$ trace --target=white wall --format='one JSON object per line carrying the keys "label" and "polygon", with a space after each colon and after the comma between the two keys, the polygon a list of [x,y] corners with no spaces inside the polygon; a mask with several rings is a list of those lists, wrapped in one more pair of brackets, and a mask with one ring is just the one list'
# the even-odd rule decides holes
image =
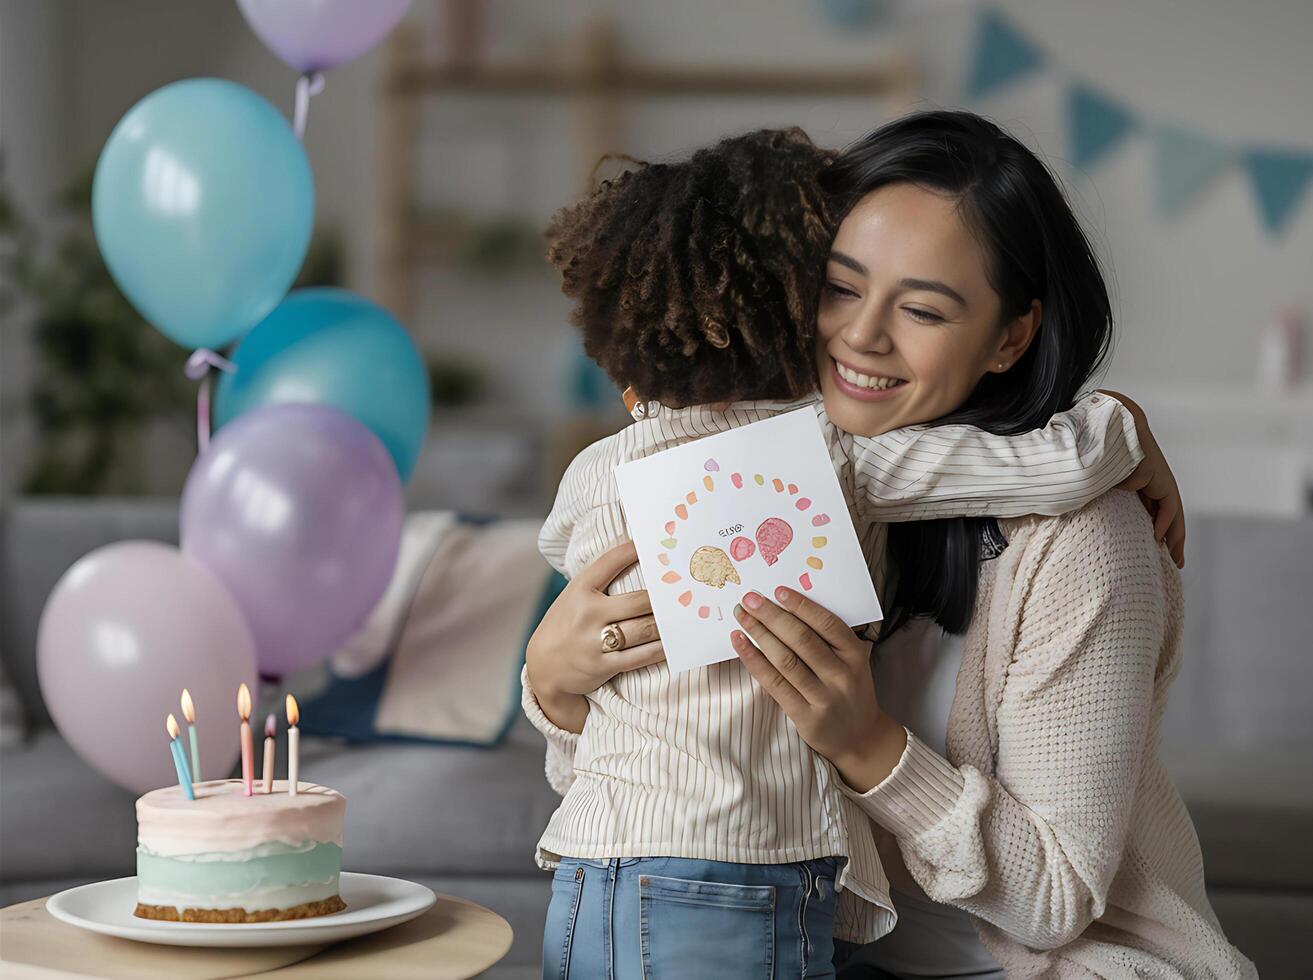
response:
{"label": "white wall", "polygon": [[[1276,309],[1293,303],[1313,308],[1313,199],[1307,200],[1279,240],[1265,236],[1244,174],[1230,171],[1180,218],[1164,222],[1153,215],[1148,141],[1138,135],[1086,176],[1064,164],[1063,81],[1081,77],[1149,117],[1186,124],[1222,138],[1313,145],[1313,67],[1306,40],[1313,35],[1313,7],[1304,0],[1103,0],[1004,0],[1000,7],[1052,55],[1053,68],[977,106],[1036,147],[1064,179],[1111,273],[1121,328],[1108,381],[1135,392],[1170,384],[1249,386],[1257,331]],[[134,101],[172,79],[201,74],[230,76],[289,108],[294,74],[263,49],[229,0],[48,0],[0,0],[4,5],[4,114],[21,109],[25,136],[2,135],[31,160],[23,194],[35,197],[62,155],[92,159],[117,119]],[[897,43],[911,49],[923,64],[927,104],[960,105],[977,5],[949,0],[908,0],[884,23],[846,38],[825,20],[819,0],[622,0],[609,4],[571,0],[490,0],[491,56],[557,49],[597,10],[612,10],[633,56],[667,62],[863,65]],[[572,117],[557,99],[497,100],[452,97],[427,102],[421,152],[425,199],[441,202],[505,190],[515,206],[544,218],[577,190],[578,166]],[[419,317],[410,325],[423,347],[458,347],[487,358],[497,370],[495,394],[550,414],[561,407],[558,365],[571,335],[550,279],[494,284],[436,272],[428,275]],[[353,233],[349,282],[361,292],[371,291],[368,226],[373,119],[370,86],[379,61],[372,56],[330,75],[327,90],[313,104],[307,144],[316,175],[319,215]],[[626,118],[627,151],[646,156],[669,155],[722,134],[759,125],[801,123],[820,141],[842,146],[882,121],[881,107],[862,100],[716,100],[640,103]],[[419,0],[413,15],[436,44],[442,19],[440,6]],[[451,150],[472,140],[504,162],[475,173],[481,151]],[[6,365],[6,396],[20,370]]]}

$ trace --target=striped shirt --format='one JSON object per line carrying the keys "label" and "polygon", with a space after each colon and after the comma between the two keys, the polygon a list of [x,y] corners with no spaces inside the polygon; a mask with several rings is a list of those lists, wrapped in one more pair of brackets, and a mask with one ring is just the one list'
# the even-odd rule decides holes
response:
{"label": "striped shirt", "polygon": [[[829,762],[806,746],[790,720],[736,659],[672,675],[664,663],[619,674],[589,696],[589,713],[582,735],[565,732],[545,717],[524,675],[524,711],[548,739],[548,776],[564,798],[537,845],[538,866],[553,868],[561,856],[592,858],[667,856],[747,863],[786,863],[827,856],[847,857],[835,886],[863,899],[844,903],[835,924],[835,937],[865,943],[888,933],[896,919],[868,817],[840,787],[842,781]],[[569,466],[539,540],[540,551],[563,575],[574,576],[609,548],[629,538],[613,474],[618,464],[807,405],[815,407],[878,589],[883,593],[885,522],[968,515],[1056,515],[1075,510],[1125,479],[1142,457],[1132,417],[1116,400],[1093,394],[1040,430],[1006,438],[965,426],[916,426],[868,438],[851,436],[830,424],[819,400],[736,403],[724,408],[663,409],[586,449]],[[644,588],[640,568],[633,566],[610,585],[612,595]]]}

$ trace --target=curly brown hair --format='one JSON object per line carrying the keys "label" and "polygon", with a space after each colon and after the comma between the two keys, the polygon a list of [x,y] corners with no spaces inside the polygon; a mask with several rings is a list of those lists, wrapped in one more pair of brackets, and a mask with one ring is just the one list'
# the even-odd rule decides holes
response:
{"label": "curly brown hair", "polygon": [[562,292],[575,301],[570,320],[582,330],[585,350],[619,387],[632,386],[640,396],[673,407],[734,400],[795,398],[816,387],[814,344],[816,306],[834,227],[818,178],[836,154],[817,147],[799,127],[779,130],[765,129],[725,139],[681,162],[644,164],[600,185],[589,197],[556,213],[548,230],[548,259],[562,275]]}

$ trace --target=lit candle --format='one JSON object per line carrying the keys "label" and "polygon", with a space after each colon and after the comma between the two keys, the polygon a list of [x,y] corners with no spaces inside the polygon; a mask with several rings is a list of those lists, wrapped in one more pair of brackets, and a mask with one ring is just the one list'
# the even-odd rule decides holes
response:
{"label": "lit candle", "polygon": [[276,722],[274,713],[270,713],[267,717],[264,732],[265,736],[264,743],[263,766],[263,793],[268,794],[272,793],[274,774],[275,746]]}
{"label": "lit candle", "polygon": [[187,725],[190,747],[190,772],[194,782],[202,781],[200,766],[197,732],[195,726],[195,711],[192,699],[188,690],[184,688],[181,697],[181,706]]}
{"label": "lit candle", "polygon": [[295,698],[289,693],[286,697],[286,712],[288,724],[288,789],[289,795],[296,795],[298,790],[299,764],[299,730],[297,726],[299,719],[299,711]]}
{"label": "lit candle", "polygon": [[239,687],[238,696],[238,712],[241,719],[240,732],[240,740],[242,771],[245,793],[248,797],[253,795],[253,737],[249,722],[249,718],[251,711],[251,699],[249,690],[246,684],[242,683]]}
{"label": "lit candle", "polygon": [[171,739],[170,746],[180,786],[189,800],[195,800],[191,776],[179,737],[180,729],[174,716],[170,713],[167,719],[166,726]]}

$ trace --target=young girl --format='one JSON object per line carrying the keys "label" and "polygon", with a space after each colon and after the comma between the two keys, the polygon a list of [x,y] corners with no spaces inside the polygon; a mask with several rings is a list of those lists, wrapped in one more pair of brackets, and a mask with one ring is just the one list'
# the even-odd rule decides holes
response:
{"label": "young girl", "polygon": [[[626,392],[637,422],[582,452],[568,469],[540,538],[540,550],[569,577],[628,536],[613,476],[616,465],[696,438],[809,405],[819,414],[878,589],[883,583],[884,522],[964,515],[1055,515],[1079,508],[1126,478],[1143,458],[1133,418],[1114,398],[1092,395],[1035,432],[1004,438],[962,425],[897,430],[872,438],[855,438],[830,426],[816,397],[815,306],[834,227],[816,179],[832,158],[797,130],[756,132],[721,142],[681,163],[646,166],[626,174],[556,216],[549,258],[560,271],[588,352]],[[544,941],[544,976],[830,976],[832,938],[866,943],[887,933],[896,919],[867,817],[841,790],[832,766],[808,747],[788,720],[736,659],[672,676],[662,662],[619,674],[596,690],[572,692],[562,678],[539,676],[531,659],[524,672],[524,711],[549,740],[548,780],[565,796],[538,845],[537,863],[556,870]],[[559,694],[587,694],[587,724],[575,735],[551,707]],[[612,583],[613,594],[643,589],[637,565]],[[872,390],[896,386],[897,380],[853,375],[848,382]],[[621,649],[627,641],[609,630],[598,640],[600,649]],[[859,897],[835,920],[836,891]]]}

